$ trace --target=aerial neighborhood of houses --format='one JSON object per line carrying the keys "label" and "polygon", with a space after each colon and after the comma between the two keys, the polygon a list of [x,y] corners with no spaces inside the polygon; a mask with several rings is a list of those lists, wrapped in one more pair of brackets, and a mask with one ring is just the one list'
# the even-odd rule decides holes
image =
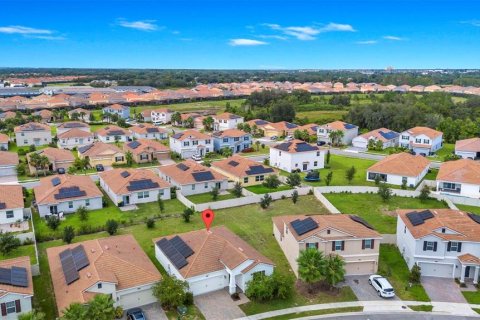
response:
{"label": "aerial neighborhood of houses", "polygon": [[[438,155],[445,147],[443,133],[433,128],[417,126],[396,131],[383,127],[369,128],[339,120],[322,123],[301,123],[295,120],[273,122],[224,109],[177,112],[175,102],[215,101],[217,107],[225,104],[220,99],[243,99],[256,92],[272,89],[288,91],[303,90],[313,94],[437,92],[480,95],[479,88],[452,86],[395,86],[366,83],[326,83],[253,82],[198,85],[191,89],[160,90],[141,86],[116,86],[101,88],[50,86],[33,93],[30,87],[43,79],[10,79],[11,89],[0,88],[0,238],[11,235],[20,241],[0,258],[0,319],[17,319],[22,314],[50,304],[54,316],[65,316],[77,304],[89,306],[102,294],[109,296],[121,316],[126,311],[158,304],[161,284],[173,278],[185,284],[184,294],[197,304],[198,311],[185,299],[188,311],[179,308],[177,313],[202,312],[209,319],[207,307],[199,301],[207,295],[222,293],[241,303],[260,304],[254,283],[265,279],[280,282],[276,276],[288,274],[300,283],[293,290],[305,284],[304,258],[308,254],[318,254],[340,274],[339,280],[328,282],[324,274],[321,279],[339,292],[350,286],[357,293],[349,279],[366,279],[370,276],[374,296],[389,297],[394,291],[384,287],[389,275],[381,251],[390,249],[400,257],[395,263],[406,269],[405,274],[420,272],[421,276],[457,280],[463,286],[477,284],[480,271],[480,217],[467,208],[480,207],[480,137],[457,140],[446,161]],[[422,203],[421,207],[381,207],[392,231],[378,228],[381,219],[371,218],[375,202],[387,202],[392,197],[403,197],[411,203]],[[377,193],[380,197],[346,209],[334,201],[335,197],[371,197]],[[213,209],[218,214],[211,227],[203,228],[199,212]],[[398,296],[408,287],[407,280],[393,280]]]}

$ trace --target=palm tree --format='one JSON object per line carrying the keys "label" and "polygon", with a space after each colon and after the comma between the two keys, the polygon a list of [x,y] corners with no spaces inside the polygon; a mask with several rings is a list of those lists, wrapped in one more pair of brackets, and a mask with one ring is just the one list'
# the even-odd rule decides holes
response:
{"label": "palm tree", "polygon": [[83,111],[82,110],[79,114],[81,120],[84,121],[85,120],[85,116],[87,114]]}
{"label": "palm tree", "polygon": [[32,153],[30,153],[28,157],[28,162],[34,169],[35,167],[35,174],[38,179],[38,170],[40,167],[40,157],[38,153],[34,152]]}
{"label": "palm tree", "polygon": [[67,307],[64,311],[64,313],[60,320],[81,320],[86,319],[87,308],[83,305],[79,303],[74,303]]}
{"label": "palm tree", "polygon": [[335,254],[330,254],[327,258],[325,263],[324,272],[325,281],[329,284],[332,289],[336,284],[344,279],[345,273],[345,269],[344,267],[345,263],[343,259],[339,255]]}
{"label": "palm tree", "polygon": [[39,164],[42,169],[44,172],[44,176],[46,176],[50,163],[50,160],[45,156],[40,156],[40,162]]}
{"label": "palm tree", "polygon": [[297,259],[298,267],[299,278],[303,281],[307,283],[309,286],[308,292],[311,293],[313,288],[313,284],[319,281],[323,278],[323,271],[325,264],[325,260],[322,253],[316,249],[312,248],[308,248],[308,249],[301,251],[300,255]]}
{"label": "palm tree", "polygon": [[257,153],[259,151],[260,145],[261,144],[259,140],[255,141],[255,142]]}
{"label": "palm tree", "polygon": [[128,151],[125,153],[125,157],[127,165],[130,166],[133,164],[133,156],[132,152]]}
{"label": "palm tree", "polygon": [[205,128],[205,130],[210,131],[214,130],[213,129],[214,120],[213,119],[211,116],[207,116],[209,117],[204,118],[202,122]]}
{"label": "palm tree", "polygon": [[333,130],[335,131],[331,131],[329,135],[332,145],[337,146],[335,145],[340,145],[343,137],[344,137],[344,132],[339,130]]}
{"label": "palm tree", "polygon": [[194,121],[193,117],[188,117],[185,121],[183,125],[187,128],[193,128],[194,126]]}
{"label": "palm tree", "polygon": [[27,313],[24,313],[18,316],[18,320],[44,320],[45,318],[45,314],[41,312],[33,311],[31,311]]}
{"label": "palm tree", "polygon": [[103,294],[97,294],[89,304],[87,315],[87,319],[106,320],[110,320],[115,318],[115,309],[113,305],[114,303],[111,296]]}
{"label": "palm tree", "polygon": [[63,109],[59,112],[62,122],[67,116],[68,116],[68,114],[67,110]]}

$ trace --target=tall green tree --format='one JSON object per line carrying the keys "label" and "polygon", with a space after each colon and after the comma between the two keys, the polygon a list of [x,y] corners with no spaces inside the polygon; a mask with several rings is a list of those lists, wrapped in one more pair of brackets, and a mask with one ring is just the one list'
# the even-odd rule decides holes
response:
{"label": "tall green tree", "polygon": [[325,280],[330,286],[332,288],[338,283],[343,280],[346,272],[344,267],[345,263],[342,257],[336,254],[329,254],[326,259],[323,273]]}
{"label": "tall green tree", "polygon": [[87,316],[89,319],[102,320],[111,320],[115,318],[115,311],[114,302],[110,295],[102,294],[97,294],[89,303],[87,312]]}
{"label": "tall green tree", "polygon": [[169,310],[173,310],[179,306],[183,305],[186,298],[187,293],[188,289],[188,283],[170,276],[165,276],[163,280],[154,285],[153,290],[153,294],[158,300],[165,309]]}
{"label": "tall green tree", "polygon": [[79,303],[73,303],[70,305],[64,310],[63,315],[61,318],[63,320],[87,320],[87,316],[88,306],[83,305]]}
{"label": "tall green tree", "polygon": [[321,252],[314,248],[308,248],[300,252],[300,256],[297,258],[299,278],[303,281],[309,285],[309,292],[312,293],[313,285],[323,279],[323,271],[325,267],[325,260]]}

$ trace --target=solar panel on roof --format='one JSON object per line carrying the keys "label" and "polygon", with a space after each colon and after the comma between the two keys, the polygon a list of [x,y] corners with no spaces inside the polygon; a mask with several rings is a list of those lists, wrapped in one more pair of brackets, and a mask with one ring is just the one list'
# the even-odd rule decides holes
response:
{"label": "solar panel on roof", "polygon": [[90,264],[84,248],[83,245],[80,245],[70,250],[76,267],[77,271],[79,271],[86,267]]}
{"label": "solar panel on roof", "polygon": [[249,167],[249,171],[248,169],[245,173],[249,175],[254,175],[261,174],[270,173],[274,171],[273,168],[265,167],[261,165],[254,165]]}
{"label": "solar panel on roof", "polygon": [[110,136],[113,135],[122,135],[125,133],[121,130],[113,130],[111,131],[110,131],[106,134]]}
{"label": "solar panel on roof", "polygon": [[361,224],[370,229],[374,230],[374,228],[363,219],[355,215],[350,215],[350,218],[354,221]]}
{"label": "solar panel on roof", "polygon": [[383,137],[388,140],[394,139],[394,138],[398,137],[399,134],[393,131],[386,132],[380,131],[379,130],[379,134]]}
{"label": "solar panel on roof", "polygon": [[159,132],[159,129],[157,128],[148,128],[146,129],[147,133],[154,133]]}
{"label": "solar panel on roof", "polygon": [[169,240],[173,247],[181,254],[186,258],[187,258],[195,253],[194,252],[179,236],[175,236],[175,237]]}
{"label": "solar panel on roof", "polygon": [[0,202],[0,210],[7,208],[6,207],[6,203],[2,202]]}
{"label": "solar panel on roof", "polygon": [[137,180],[131,181],[127,187],[127,190],[130,191],[135,191],[149,189],[159,188],[159,184],[156,182],[154,182],[150,179],[144,179],[142,180]]}
{"label": "solar panel on roof", "polygon": [[307,143],[303,142],[304,143],[300,143],[296,144],[296,151],[298,152],[313,151],[318,150],[318,148],[311,145]]}
{"label": "solar panel on roof", "polygon": [[76,128],[82,127],[86,126],[82,123],[76,122],[68,122],[70,123],[65,123],[64,126],[66,128]]}
{"label": "solar panel on roof", "polygon": [[124,171],[119,174],[124,178],[128,178],[126,177],[130,176],[130,173],[128,171]]}
{"label": "solar panel on roof", "polygon": [[28,278],[27,269],[22,267],[20,267],[12,266],[11,271],[11,283],[13,286],[22,287],[28,287]]}
{"label": "solar panel on roof", "polygon": [[165,238],[162,239],[156,243],[158,248],[161,250],[177,269],[180,269],[187,265],[188,263],[184,256],[170,243],[170,241]]}
{"label": "solar panel on roof", "polygon": [[134,141],[129,143],[128,142],[128,147],[132,148],[133,149],[139,148],[138,147],[142,144],[138,141]]}
{"label": "solar panel on roof", "polygon": [[7,268],[0,268],[0,283],[3,284],[11,285],[11,269]]}
{"label": "solar panel on roof", "polygon": [[268,123],[267,121],[263,120],[259,120],[255,121],[255,124],[258,125],[264,125]]}
{"label": "solar panel on roof", "polygon": [[89,150],[89,149],[93,147],[93,144],[89,144],[91,145],[88,145],[78,148],[78,150],[80,153],[84,153]]}
{"label": "solar panel on roof", "polygon": [[230,161],[227,163],[231,166],[235,167],[239,165],[240,164],[236,161],[232,161],[234,160]]}
{"label": "solar panel on roof", "polygon": [[422,219],[423,220],[425,220],[430,219],[434,217],[433,213],[429,210],[425,210],[423,211],[418,213]]}
{"label": "solar panel on roof", "polygon": [[286,143],[282,143],[274,147],[277,149],[288,152],[289,150],[289,148],[292,143],[290,142],[284,142]]}
{"label": "solar panel on roof", "polygon": [[467,213],[470,218],[477,223],[480,224],[480,216],[472,213]]}
{"label": "solar panel on roof", "polygon": [[178,139],[182,137],[183,135],[183,133],[176,133],[178,134],[174,134],[172,137],[176,139]]}
{"label": "solar panel on roof", "polygon": [[195,181],[200,182],[213,180],[215,179],[213,175],[210,171],[204,171],[202,172],[193,172],[192,175]]}
{"label": "solar panel on roof", "polygon": [[56,177],[52,179],[51,182],[53,186],[56,186],[60,184],[61,182],[60,178]]}
{"label": "solar panel on roof", "polygon": [[302,235],[315,229],[318,228],[318,223],[310,217],[307,218],[303,220],[298,219],[291,222],[291,224],[293,228],[298,235]]}
{"label": "solar panel on roof", "polygon": [[65,249],[67,250],[62,251],[59,255],[66,283],[68,285],[74,282],[79,279],[79,274],[74,262],[74,260],[70,249]]}
{"label": "solar panel on roof", "polygon": [[428,210],[424,210],[426,211],[418,212],[414,211],[406,214],[406,216],[409,220],[413,226],[417,226],[423,224],[425,221],[426,220],[434,217],[433,213]]}
{"label": "solar panel on roof", "polygon": [[189,169],[189,167],[183,163],[180,163],[176,165],[177,168],[183,171],[185,171]]}
{"label": "solar panel on roof", "polygon": [[54,195],[54,198],[58,200],[63,199],[79,197],[86,196],[86,192],[82,190],[80,190],[78,186],[74,186],[70,187],[62,188],[59,189],[59,193]]}
{"label": "solar panel on roof", "polygon": [[298,126],[296,124],[290,123],[289,124],[287,121],[286,126],[288,129],[296,128]]}
{"label": "solar panel on roof", "polygon": [[355,125],[346,123],[347,124],[344,124],[345,129],[352,129],[356,127]]}

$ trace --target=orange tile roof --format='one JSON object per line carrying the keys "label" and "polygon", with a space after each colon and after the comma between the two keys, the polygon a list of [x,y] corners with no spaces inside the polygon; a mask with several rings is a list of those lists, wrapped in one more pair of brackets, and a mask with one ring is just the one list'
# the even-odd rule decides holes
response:
{"label": "orange tile roof", "polygon": [[6,151],[0,151],[0,166],[7,166],[18,165],[19,161],[19,157],[17,153]]}
{"label": "orange tile roof", "polygon": [[135,125],[129,128],[130,131],[139,134],[145,134],[150,133],[146,130],[148,129],[152,129],[153,128],[158,130],[158,132],[152,132],[155,133],[168,133],[167,129],[161,128],[152,124],[146,123],[143,124]]}
{"label": "orange tile roof", "polygon": [[68,112],[70,115],[74,113],[76,113],[80,114],[82,112],[86,114],[87,115],[88,115],[92,112],[91,111],[81,108],[77,108]]}
{"label": "orange tile roof", "polygon": [[262,172],[269,173],[274,173],[278,172],[274,169],[252,160],[238,155],[233,155],[231,157],[217,161],[212,162],[211,166],[213,169],[217,168],[223,171],[238,177],[242,178],[251,175],[258,175],[258,173],[249,173],[252,167],[262,167]]}
{"label": "orange tile roof", "polygon": [[82,138],[93,137],[94,135],[93,133],[89,132],[87,132],[78,128],[74,128],[72,129],[71,129],[58,135],[58,138],[61,139],[78,138]]}
{"label": "orange tile roof", "polygon": [[[253,260],[253,266],[261,263],[273,265],[272,261],[261,254],[242,239],[223,226],[219,226],[210,229],[210,232],[204,229],[189,232],[178,235],[195,253],[186,259],[188,263],[185,267],[181,268],[179,271],[185,279],[220,270],[224,270],[226,265],[230,269],[234,269],[247,260]],[[176,235],[158,238],[153,240],[156,243],[163,238],[170,239]],[[248,270],[242,270],[244,273]]]}
{"label": "orange tile roof", "polygon": [[243,117],[227,112],[224,112],[224,113],[216,115],[212,115],[213,119],[218,120],[223,120],[238,119]]}
{"label": "orange tile roof", "polygon": [[230,137],[242,137],[250,134],[238,129],[228,129],[226,130],[214,132],[212,135],[217,138]]}
{"label": "orange tile roof", "polygon": [[469,253],[465,253],[467,254],[463,254],[457,257],[459,261],[463,264],[469,264],[480,265],[480,258],[477,257]]}
{"label": "orange tile roof", "polygon": [[42,131],[46,131],[50,132],[51,130],[49,126],[45,124],[36,122],[30,122],[16,127],[14,128],[14,132],[23,132]]}
{"label": "orange tile roof", "polygon": [[97,136],[108,136],[110,132],[117,131],[122,132],[122,135],[130,136],[131,135],[129,131],[125,129],[115,125],[109,125],[105,127],[100,129],[96,132]]}
{"label": "orange tile roof", "polygon": [[420,155],[412,155],[409,153],[402,152],[402,153],[393,154],[386,157],[373,165],[366,170],[377,173],[391,174],[412,177],[416,177],[429,167],[430,161],[426,158]]}
{"label": "orange tile roof", "polygon": [[68,150],[49,147],[47,147],[47,148],[29,153],[26,158],[30,158],[31,153],[35,153],[46,156],[51,162],[55,162],[57,161],[64,162],[68,162],[68,161],[72,162],[76,159],[75,158],[71,151]]}
{"label": "orange tile roof", "polygon": [[367,140],[371,138],[372,137],[383,142],[386,142],[390,140],[388,139],[383,135],[380,133],[388,133],[392,132],[396,134],[392,139],[397,138],[398,138],[399,134],[399,133],[396,132],[385,128],[379,128],[363,134],[359,136]]}
{"label": "orange tile roof", "polygon": [[199,132],[199,131],[191,129],[181,132],[177,133],[174,135],[172,137],[177,140],[182,141],[186,139],[193,139],[202,140],[211,139],[211,136],[207,134]]}
{"label": "orange tile roof", "polygon": [[8,293],[12,293],[30,296],[34,294],[32,277],[30,257],[26,256],[22,256],[16,258],[4,260],[0,260],[0,268],[10,268],[14,266],[17,267],[24,268],[27,270],[27,274],[28,286],[26,287],[21,287],[10,285],[4,284],[0,284],[0,296],[3,296]]}
{"label": "orange tile roof", "polygon": [[123,154],[123,151],[113,144],[109,144],[98,141],[90,145],[89,146],[84,152],[80,152],[79,148],[79,153],[83,156],[87,156],[91,158],[94,157],[102,156],[106,156],[107,155],[112,156],[118,153]]}
{"label": "orange tile roof", "polygon": [[443,135],[443,133],[439,131],[432,129],[428,127],[423,127],[419,126],[407,130],[408,133],[413,136],[424,135],[430,138],[431,139],[433,139],[442,135]]}
{"label": "orange tile roof", "polygon": [[134,148],[129,147],[132,142],[125,143],[123,146],[124,151],[129,151],[133,153],[134,154],[139,154],[147,152],[162,153],[166,153],[170,152],[170,148],[166,146],[160,142],[155,140],[145,139],[139,139],[135,140],[135,141],[140,144],[136,147]]}
{"label": "orange tile roof", "polygon": [[[37,204],[49,204],[63,202],[73,199],[81,199],[99,197],[103,197],[102,193],[93,181],[89,176],[80,176],[64,174],[62,175],[57,175],[41,178],[38,186],[34,187],[34,193]],[[59,189],[64,188],[68,188],[71,187],[79,187],[79,189],[85,191],[86,195],[81,197],[68,198],[57,200],[54,196],[59,193]],[[56,178],[60,179],[60,184],[53,187],[52,180]]]}
{"label": "orange tile roof", "polygon": [[[76,128],[81,128],[79,127],[85,128],[89,128],[89,125],[83,122],[79,121],[67,121],[69,122],[65,122],[59,125],[58,124],[58,128],[63,129],[68,129],[70,130]],[[73,125],[75,126],[72,126]]]}
{"label": "orange tile roof", "polygon": [[445,162],[441,164],[439,171],[437,175],[437,180],[452,182],[466,183],[478,185],[480,184],[480,163],[470,159],[459,159],[461,160],[449,161]]}
{"label": "orange tile roof", "polygon": [[4,144],[9,142],[10,139],[8,135],[0,133],[0,143]]}
{"label": "orange tile roof", "polygon": [[[158,270],[139,245],[132,235],[123,235],[85,241],[73,244],[48,248],[47,253],[55,295],[56,303],[60,314],[72,303],[76,302],[81,303],[87,303],[94,295],[87,291],[87,289],[99,282],[110,282],[116,284],[116,291],[133,288],[158,282],[163,278]],[[72,249],[82,244],[90,264],[79,272],[80,278],[76,281],[67,286],[59,257],[61,252],[67,249]]]}
{"label": "orange tile roof", "polygon": [[[159,166],[158,170],[163,173],[170,178],[180,184],[194,184],[199,182],[194,179],[193,173],[204,172],[211,172],[214,178],[214,181],[227,180],[227,177],[213,170],[194,161],[189,159],[182,162],[183,163],[163,166]],[[183,170],[178,166],[182,164],[187,167]],[[206,182],[205,180],[201,182]]]}
{"label": "orange tile roof", "polygon": [[[342,121],[335,121],[333,122],[322,125],[320,125],[320,127],[335,130],[345,131],[348,130],[345,126],[349,124]],[[356,125],[355,127],[357,127]]]}
{"label": "orange tile roof", "polygon": [[312,123],[311,124],[307,124],[302,126],[297,127],[296,130],[304,131],[305,130],[307,131],[309,135],[316,135],[317,133],[317,129],[319,126],[319,125]]}
{"label": "orange tile roof", "polygon": [[317,146],[298,139],[297,139],[292,140],[287,142],[283,142],[271,147],[272,148],[280,150],[286,152],[290,153],[309,152],[315,152],[321,150],[321,148]]}
{"label": "orange tile roof", "polygon": [[[107,171],[106,171],[99,174],[100,178],[105,182],[114,193],[118,195],[129,194],[134,193],[128,190],[127,188],[132,181],[142,180],[149,179],[153,182],[158,184],[160,188],[169,188],[170,184],[165,181],[152,171],[148,169],[126,169],[119,168]],[[128,177],[123,177],[122,174],[126,172],[128,173]]]}
{"label": "orange tile roof", "polygon": [[472,139],[458,140],[456,141],[455,146],[455,151],[474,152],[480,152],[480,138],[470,138]]}
{"label": "orange tile roof", "polygon": [[257,128],[261,128],[267,125],[271,124],[271,122],[265,120],[259,119],[255,119],[245,122],[251,126],[249,127],[257,126]]}
{"label": "orange tile roof", "polygon": [[129,107],[119,104],[113,104],[106,107],[107,108],[114,110],[122,110],[127,108]]}
{"label": "orange tile roof", "polygon": [[279,122],[271,123],[268,125],[274,128],[274,129],[279,130],[287,131],[294,130],[298,128],[298,126],[292,123],[286,121],[283,121]]}
{"label": "orange tile roof", "polygon": [[0,185],[0,202],[6,206],[1,210],[6,209],[13,209],[24,208],[23,191],[21,185]]}

